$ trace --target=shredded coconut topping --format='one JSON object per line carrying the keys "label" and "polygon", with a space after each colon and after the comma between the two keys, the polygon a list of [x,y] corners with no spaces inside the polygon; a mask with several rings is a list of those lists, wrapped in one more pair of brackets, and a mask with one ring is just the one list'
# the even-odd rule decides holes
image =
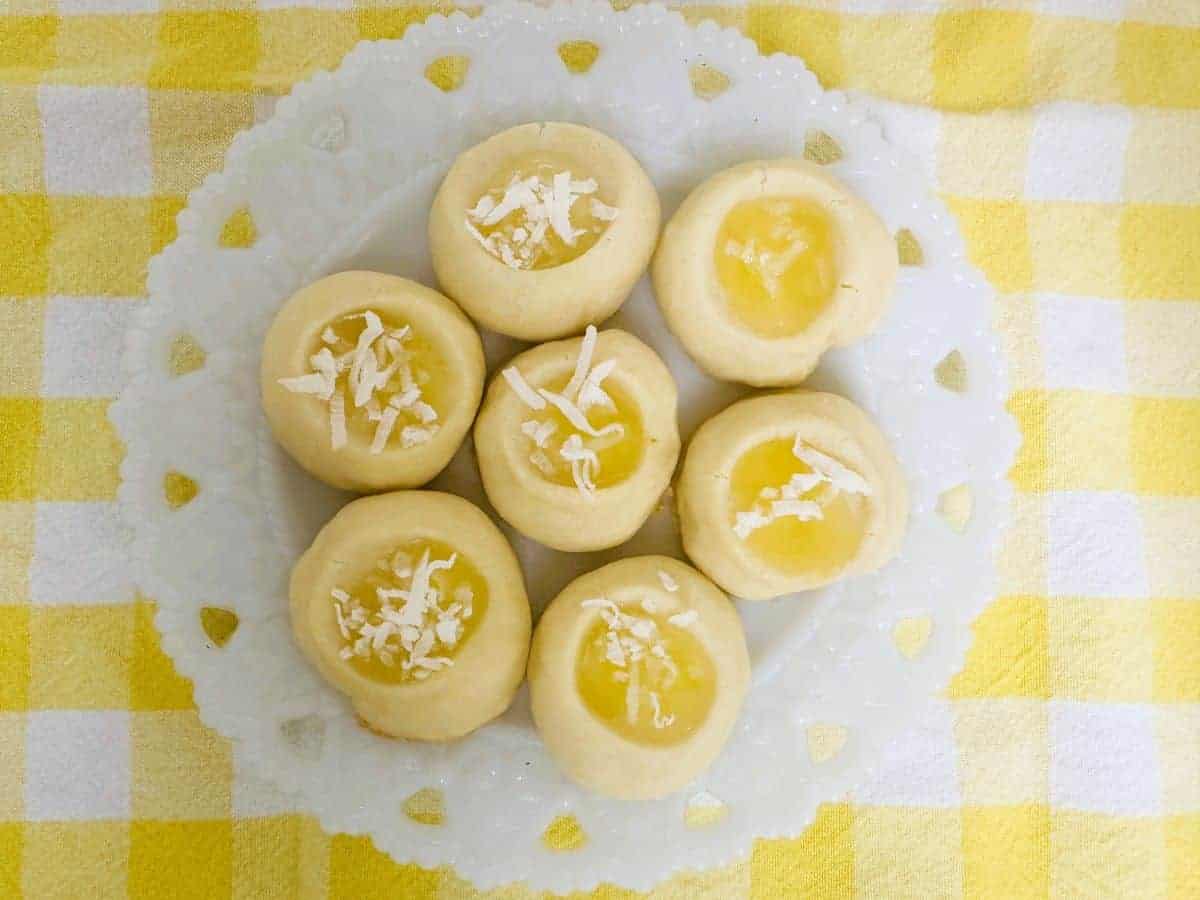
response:
{"label": "shredded coconut topping", "polygon": [[461,639],[465,623],[473,614],[473,593],[468,585],[459,585],[448,602],[431,582],[435,572],[453,569],[457,559],[457,553],[444,560],[432,559],[427,548],[415,564],[401,551],[384,567],[398,581],[408,583],[406,588],[376,587],[377,609],[370,609],[346,591],[336,587],[330,592],[342,643],[339,654],[342,659],[378,660],[390,668],[397,666],[419,680],[454,663],[448,655]]}
{"label": "shredded coconut topping", "polygon": [[[676,721],[674,714],[664,714],[660,692],[670,689],[678,677],[679,669],[663,642],[659,627],[653,619],[625,611],[613,601],[604,596],[582,600],[582,608],[597,609],[607,628],[603,636],[605,659],[618,670],[612,673],[613,680],[625,686],[625,717],[629,725],[636,725],[642,708],[643,697],[650,703],[652,726],[657,729],[667,728]],[[687,627],[698,621],[698,613],[693,609],[670,616],[667,622],[678,627]],[[651,614],[657,610],[657,604],[645,597],[641,602],[641,609]]]}
{"label": "shredded coconut topping", "polygon": [[[738,538],[744,540],[757,530],[781,518],[792,517],[802,521],[823,519],[823,507],[840,493],[871,496],[872,490],[867,480],[837,460],[807,445],[798,434],[793,441],[792,453],[797,459],[809,466],[812,471],[793,474],[786,484],[764,487],[759,493],[758,500],[751,509],[737,512],[733,529]],[[805,499],[805,495],[824,486],[826,488],[811,499]]]}
{"label": "shredded coconut topping", "polygon": [[[569,467],[575,485],[585,497],[591,499],[597,490],[595,481],[600,469],[599,453],[624,437],[624,427],[615,421],[597,429],[588,419],[587,411],[593,408],[616,409],[613,400],[603,387],[603,381],[612,374],[618,364],[615,359],[605,360],[593,366],[592,360],[599,335],[594,325],[588,325],[582,342],[572,377],[560,394],[544,388],[533,389],[515,366],[506,367],[501,373],[520,400],[535,412],[545,410],[548,404],[561,413],[572,429],[559,440],[557,425],[551,421],[525,420],[521,425],[521,432],[532,441],[535,448],[528,459],[547,476],[554,476],[558,470],[556,458]],[[551,445],[557,439],[557,447]]]}
{"label": "shredded coconut topping", "polygon": [[657,573],[658,578],[664,589],[669,592],[675,592],[679,590],[679,586],[676,580],[670,574],[665,571],[660,569]]}
{"label": "shredded coconut topping", "polygon": [[308,359],[313,371],[299,376],[279,379],[279,383],[290,392],[314,396],[326,402],[329,414],[331,447],[335,450],[341,450],[348,441],[346,399],[349,394],[355,409],[362,409],[369,421],[376,424],[369,452],[376,455],[383,452],[401,417],[412,419],[401,431],[401,446],[407,448],[429,441],[438,428],[436,410],[424,400],[414,374],[409,353],[403,345],[411,336],[409,326],[387,329],[376,311],[367,311],[342,317],[338,323],[362,319],[364,326],[353,344],[339,337],[332,325],[322,331],[323,347]]}
{"label": "shredded coconut topping", "polygon": [[788,220],[788,211],[786,205],[779,208],[768,208],[777,218],[770,228],[769,237],[775,242],[785,242],[781,250],[768,250],[760,248],[753,238],[747,240],[744,244],[734,239],[728,239],[722,251],[727,255],[739,260],[756,275],[771,298],[780,299],[782,292],[782,280],[788,270],[809,247],[802,231]]}
{"label": "shredded coconut topping", "polygon": [[[522,178],[515,174],[498,198],[492,191],[481,196],[474,207],[466,212],[465,227],[487,252],[511,268],[520,270],[533,268],[544,253],[551,249],[551,235],[556,236],[566,247],[575,247],[579,238],[589,233],[599,235],[618,215],[618,210],[605,204],[595,197],[599,185],[592,179],[574,180],[569,171],[557,171],[548,178],[537,175]],[[581,197],[589,197],[588,211],[595,221],[584,228],[576,228],[570,215]],[[492,229],[486,235],[481,229]]]}

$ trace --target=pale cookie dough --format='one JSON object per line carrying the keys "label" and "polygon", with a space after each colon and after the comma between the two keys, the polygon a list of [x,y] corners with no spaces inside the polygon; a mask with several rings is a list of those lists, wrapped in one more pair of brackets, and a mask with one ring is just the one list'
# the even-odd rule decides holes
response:
{"label": "pale cookie dough", "polygon": [[525,340],[540,341],[565,336],[609,317],[623,302],[648,265],[660,227],[660,206],[656,191],[640,164],[624,147],[600,132],[578,125],[551,122],[517,125],[460,154],[438,189],[429,217],[429,239],[433,265],[442,288],[485,328]]}
{"label": "pale cookie dough", "polygon": [[570,778],[586,788],[619,798],[646,799],[677,791],[707,769],[720,752],[732,730],[748,688],[750,664],[741,621],[733,604],[718,588],[691,567],[668,557],[644,556],[620,560],[575,579],[551,602],[539,621],[530,650],[529,674],[533,719],[551,756]]}
{"label": "pale cookie dough", "polygon": [[491,381],[475,427],[475,447],[484,488],[496,511],[519,532],[548,546],[565,551],[598,550],[627,541],[648,518],[669,483],[679,456],[680,444],[676,418],[676,385],[667,367],[652,349],[623,330],[598,331],[590,325],[584,337],[540,345],[517,356]]}
{"label": "pale cookie dough", "polygon": [[263,349],[260,387],[265,414],[277,440],[304,469],[330,485],[363,493],[423,485],[438,474],[456,452],[470,427],[480,400],[485,370],[481,339],[472,324],[451,300],[423,285],[395,276],[372,272],[352,271],[328,276],[300,290],[280,309],[267,334]]}
{"label": "pale cookie dough", "polygon": [[523,678],[530,638],[531,617],[520,566],[509,544],[494,523],[476,507],[455,495],[411,490],[358,499],[343,508],[321,531],[293,569],[290,585],[291,620],[296,643],[325,678],[348,697],[365,726],[384,735],[423,740],[446,740],[461,737],[504,712]]}
{"label": "pale cookie dough", "polygon": [[762,386],[798,384],[814,369],[825,349],[851,344],[872,331],[886,310],[898,270],[897,247],[886,226],[871,208],[821,167],[803,160],[782,159],[744,163],[714,175],[690,193],[666,226],[651,269],[656,296],[669,326],[699,365],[718,378]]}
{"label": "pale cookie dough", "polygon": [[843,577],[876,570],[898,553],[907,523],[908,493],[903,474],[883,435],[860,408],[834,394],[798,391],[749,398],[732,405],[700,426],[689,446],[675,492],[684,550],[697,566],[732,595],[758,600],[815,588]]}

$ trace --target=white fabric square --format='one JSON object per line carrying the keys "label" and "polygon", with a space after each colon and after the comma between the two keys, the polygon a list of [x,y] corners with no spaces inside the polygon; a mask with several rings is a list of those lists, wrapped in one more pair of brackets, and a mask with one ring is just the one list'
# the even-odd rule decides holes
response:
{"label": "white fabric square", "polygon": [[1040,11],[1049,15],[1071,17],[1080,17],[1100,21],[1120,21],[1125,17],[1128,0],[1040,0]]}
{"label": "white fabric square", "polygon": [[54,297],[47,302],[44,322],[42,394],[46,396],[111,396],[118,393],[122,383],[121,364],[126,326],[137,307],[136,301],[87,298]]}
{"label": "white fabric square", "polygon": [[1156,707],[1157,735],[1162,773],[1163,791],[1165,811],[1170,814],[1200,813],[1200,704],[1161,704]]}
{"label": "white fabric square", "polygon": [[1045,373],[1045,386],[1052,389],[1071,388],[1124,394],[1129,388],[1124,340],[1124,301],[1044,294],[1036,296],[1038,318]]}
{"label": "white fabric square", "polygon": [[26,724],[25,797],[26,816],[31,820],[66,820],[128,818],[130,814],[130,771],[131,749],[128,713],[116,711],[96,712],[56,711],[29,713]]}
{"label": "white fabric square", "polygon": [[141,88],[87,87],[44,85],[39,90],[45,158],[44,175],[48,192],[60,194],[85,194],[109,196],[148,195],[152,191],[153,173],[147,91]]}
{"label": "white fabric square", "polygon": [[1050,705],[1050,801],[1052,805],[1116,815],[1156,815],[1162,812],[1162,789],[1154,729],[1154,709],[1148,704],[1107,704],[1052,701]]}
{"label": "white fabric square", "polygon": [[1125,169],[1124,161],[1133,119],[1132,113],[1124,107],[1069,103],[1056,103],[1040,107],[1036,114],[1031,136],[1026,184],[1027,195],[1034,200],[1063,200],[1089,202],[1115,202],[1122,199],[1122,180]]}
{"label": "white fabric square", "polygon": [[[1046,496],[1046,512],[1048,538],[1047,579],[1049,592],[1054,596],[1143,597],[1148,596],[1148,582],[1145,568],[1142,526],[1136,498],[1129,494],[1089,492],[1056,492]],[[1114,435],[1113,440],[1127,440],[1127,435]]]}
{"label": "white fabric square", "polygon": [[945,807],[959,805],[960,799],[952,710],[949,702],[931,698],[928,702],[916,708],[917,714],[887,747],[871,781],[865,783],[854,792],[856,802],[880,805],[901,805]]}
{"label": "white fabric square", "polygon": [[44,502],[37,504],[35,519],[34,554],[29,568],[30,592],[33,603],[49,605],[71,604],[84,605],[121,603],[133,600],[134,586],[129,574],[124,527],[120,521],[115,503],[87,502]]}

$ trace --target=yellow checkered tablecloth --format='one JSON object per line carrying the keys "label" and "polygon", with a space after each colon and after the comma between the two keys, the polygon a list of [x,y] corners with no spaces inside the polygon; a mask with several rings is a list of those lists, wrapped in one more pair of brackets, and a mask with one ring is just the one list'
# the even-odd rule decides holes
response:
{"label": "yellow checkered tablecloth", "polygon": [[[690,18],[713,17],[742,28],[765,50],[800,54],[826,84],[875,94],[881,117],[925,161],[966,235],[972,256],[996,288],[1013,381],[1010,406],[1025,439],[1014,469],[1015,525],[1003,553],[1000,595],[976,624],[977,640],[964,669],[900,743],[884,772],[850,801],[826,806],[802,838],[758,843],[749,862],[664,884],[656,898],[1200,897],[1200,154],[1200,2],[1196,0],[810,0],[796,5],[686,6]],[[233,768],[228,743],[199,725],[188,683],[175,674],[152,628],[152,600],[137,596],[122,563],[114,500],[122,451],[105,413],[120,383],[121,330],[145,292],[146,261],[169,241],[186,192],[219,163],[233,134],[268,114],[275,97],[316,69],[332,67],[359,39],[397,36],[432,8],[339,0],[0,0],[0,897],[479,897],[453,873],[395,865],[360,839],[328,835]],[[593,897],[627,897],[627,892],[602,887]],[[484,896],[526,898],[517,887]]]}

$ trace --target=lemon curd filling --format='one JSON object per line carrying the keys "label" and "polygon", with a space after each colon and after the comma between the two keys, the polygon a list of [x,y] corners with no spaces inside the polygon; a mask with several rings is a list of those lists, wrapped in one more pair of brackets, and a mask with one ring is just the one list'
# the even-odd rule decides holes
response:
{"label": "lemon curd filling", "polygon": [[809,446],[798,438],[769,440],[748,450],[737,461],[730,476],[730,514],[732,529],[754,554],[779,571],[795,574],[825,575],[839,571],[856,556],[867,524],[870,487],[862,477],[830,457]]}
{"label": "lemon curd filling", "polygon": [[[548,404],[544,412],[533,417],[535,427],[526,431],[531,444],[531,461],[548,481],[567,486],[576,486],[569,446],[564,457],[563,448],[577,436],[581,451],[594,453],[597,460],[590,480],[596,489],[612,486],[626,479],[636,470],[642,454],[643,444],[642,424],[637,405],[624,391],[609,383],[603,389],[612,401],[612,406],[591,406],[584,415],[588,422],[601,436],[593,436],[579,431],[559,406]],[[568,382],[568,378],[560,378],[547,386],[551,392],[561,395]],[[539,447],[536,440],[543,434],[547,435]],[[619,426],[619,431],[610,427]]]}
{"label": "lemon curd filling", "polygon": [[309,373],[279,380],[281,385],[295,393],[314,395],[326,403],[329,413],[331,444],[335,450],[345,446],[351,434],[370,444],[372,454],[381,453],[390,443],[409,448],[427,442],[438,429],[440,416],[448,407],[449,378],[446,361],[427,338],[407,324],[369,309],[339,317],[324,328],[311,349]]}
{"label": "lemon curd filling", "polygon": [[717,279],[732,312],[751,330],[762,337],[779,338],[794,335],[808,326],[827,306],[837,284],[833,224],[824,210],[811,201],[786,197],[767,197],[741,202],[727,213],[718,230],[714,251]]}
{"label": "lemon curd filling", "polygon": [[617,367],[617,359],[610,359],[591,365],[598,334],[594,326],[587,327],[573,373],[534,390],[515,367],[504,368],[502,375],[531,413],[519,426],[527,443],[529,462],[550,482],[574,487],[590,498],[597,489],[612,486],[631,476],[639,467],[644,447],[644,429],[638,405],[627,393],[608,380]]}
{"label": "lemon curd filling", "polygon": [[487,252],[511,268],[536,270],[554,268],[578,258],[593,246],[619,211],[603,201],[598,182],[581,171],[579,165],[566,155],[550,152],[538,152],[519,157],[497,172],[474,206],[466,212],[466,226]]}
{"label": "lemon curd filling", "polygon": [[615,733],[634,742],[656,745],[673,745],[686,739],[702,725],[713,704],[717,685],[716,666],[702,643],[687,629],[695,620],[695,613],[681,613],[666,617],[645,611],[650,601],[643,606],[621,606],[601,597],[583,604],[598,607],[600,614],[585,633],[578,651],[575,670],[576,688],[587,709]]}
{"label": "lemon curd filling", "polygon": [[402,544],[364,576],[350,585],[335,587],[331,593],[334,626],[340,637],[339,656],[360,674],[375,681],[394,684],[424,680],[453,665],[455,655],[474,632],[486,611],[488,599],[487,583],[468,558],[440,540],[415,539]]}

